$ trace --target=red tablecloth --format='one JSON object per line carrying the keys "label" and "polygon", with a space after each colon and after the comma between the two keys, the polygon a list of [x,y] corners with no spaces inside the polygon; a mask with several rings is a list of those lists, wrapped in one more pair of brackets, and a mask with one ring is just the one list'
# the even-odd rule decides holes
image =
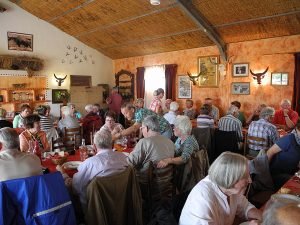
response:
{"label": "red tablecloth", "polygon": [[[282,188],[286,188],[290,189],[290,194],[295,194],[299,195],[300,193],[300,178],[299,178],[295,176],[294,176],[286,182],[282,187]],[[279,191],[280,193],[280,190]]]}
{"label": "red tablecloth", "polygon": [[[51,159],[47,159],[42,161],[42,166],[48,168],[50,172],[56,172],[56,166],[58,166],[54,164]],[[80,154],[78,150],[75,153],[75,155],[70,155],[67,157],[67,161],[80,161]],[[70,177],[74,177],[72,176],[78,171],[74,169],[71,170],[66,170],[66,172]]]}

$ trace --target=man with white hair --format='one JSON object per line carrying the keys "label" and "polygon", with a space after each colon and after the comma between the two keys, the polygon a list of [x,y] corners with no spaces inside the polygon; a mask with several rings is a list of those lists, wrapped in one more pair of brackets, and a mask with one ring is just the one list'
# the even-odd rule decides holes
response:
{"label": "man with white hair", "polygon": [[61,114],[62,118],[58,123],[58,130],[59,134],[64,134],[64,128],[78,128],[80,126],[77,119],[72,116],[72,113],[71,106],[63,106],[61,109]]}
{"label": "man with white hair", "polygon": [[228,110],[227,113],[227,115],[221,118],[220,119],[218,123],[219,130],[224,131],[236,131],[241,142],[243,140],[242,129],[242,124],[240,120],[236,118],[238,117],[239,111],[238,107],[231,105]]}
{"label": "man with white hair", "polygon": [[291,102],[287,99],[283,99],[280,104],[281,108],[275,112],[275,115],[273,120],[273,124],[278,125],[282,128],[286,130],[290,130],[294,128],[297,121],[299,117],[297,112],[292,110],[291,107]]}
{"label": "man with white hair", "polygon": [[87,113],[83,119],[82,118],[83,136],[84,139],[86,144],[91,144],[90,135],[92,132],[93,134],[100,129],[103,124],[103,122],[100,116],[96,114],[93,110],[93,105],[91,104],[89,104],[85,106],[85,110]]}
{"label": "man with white hair", "polygon": [[40,159],[36,155],[23,152],[20,152],[18,149],[20,145],[19,140],[19,136],[15,130],[11,128],[2,128],[0,131],[0,181],[3,181],[12,179],[21,178],[38,175],[42,174],[42,169]]}
{"label": "man with white hair", "polygon": [[172,103],[171,101],[170,108],[169,112],[164,115],[164,118],[172,125],[174,125],[177,114],[178,113],[176,113],[179,107],[179,104],[177,102],[173,101]]}
{"label": "man with white hair", "polygon": [[101,130],[96,133],[94,137],[94,144],[97,150],[97,154],[87,159],[78,166],[78,173],[74,174],[73,179],[69,178],[62,167],[58,166],[57,168],[62,174],[65,179],[67,184],[72,185],[74,192],[79,195],[81,203],[84,205],[86,204],[86,193],[87,187],[91,180],[96,177],[103,177],[115,174],[120,173],[125,170],[128,166],[126,159],[126,157],[122,152],[112,151],[112,137],[110,132],[106,130]]}
{"label": "man with white hair", "polygon": [[260,119],[257,121],[253,121],[250,125],[248,131],[248,136],[263,138],[266,140],[266,143],[260,143],[259,141],[260,146],[249,143],[249,154],[253,156],[257,156],[260,150],[262,150],[263,146],[265,145],[264,151],[265,150],[266,150],[270,147],[279,139],[279,135],[275,125],[271,124],[272,121],[274,116],[275,111],[274,108],[270,107],[264,107],[260,113]]}

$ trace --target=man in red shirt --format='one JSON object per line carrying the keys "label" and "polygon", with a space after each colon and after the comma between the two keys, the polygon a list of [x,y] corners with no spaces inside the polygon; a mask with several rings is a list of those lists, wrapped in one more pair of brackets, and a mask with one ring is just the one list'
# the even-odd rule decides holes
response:
{"label": "man in red shirt", "polygon": [[107,105],[108,103],[109,110],[110,110],[116,113],[117,117],[117,121],[115,122],[119,122],[119,118],[121,111],[122,100],[122,96],[118,93],[118,87],[113,87],[110,95],[106,100]]}
{"label": "man in red shirt", "polygon": [[281,109],[276,111],[275,114],[273,121],[273,124],[278,125],[282,128],[286,130],[291,130],[295,125],[296,124],[299,117],[297,112],[292,110],[291,107],[291,102],[287,99],[285,99],[281,101]]}

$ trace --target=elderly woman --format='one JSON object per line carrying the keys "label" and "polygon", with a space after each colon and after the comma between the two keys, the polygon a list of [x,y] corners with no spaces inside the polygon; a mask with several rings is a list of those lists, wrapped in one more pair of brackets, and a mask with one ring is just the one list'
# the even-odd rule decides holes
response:
{"label": "elderly woman", "polygon": [[153,94],[154,98],[150,104],[149,109],[158,114],[162,114],[163,110],[162,109],[162,103],[161,99],[164,97],[164,90],[161,88],[157,88],[159,89],[155,90]]}
{"label": "elderly woman", "polygon": [[293,176],[295,172],[299,169],[300,164],[300,120],[297,121],[295,129],[289,134],[284,136],[275,142],[275,144],[267,151],[267,155],[270,162],[270,170],[274,183],[276,187],[281,187],[289,178]]}
{"label": "elderly woman", "polygon": [[169,158],[164,159],[159,162],[157,166],[159,168],[163,168],[169,165],[169,164],[173,164],[178,165],[186,163],[190,158],[192,153],[199,150],[199,146],[197,142],[197,141],[193,135],[191,135],[192,125],[189,118],[190,117],[178,115],[176,118],[174,126],[174,135],[178,137],[175,143],[176,148],[175,153],[175,157]]}
{"label": "elderly woman", "polygon": [[243,194],[251,180],[249,172],[248,160],[244,156],[229,152],[224,152],[216,159],[209,169],[208,176],[199,182],[193,189],[189,195],[181,213],[179,225],[206,225],[210,224],[219,225],[232,225],[236,216],[243,217],[248,220],[257,220],[261,221],[262,216],[260,211],[253,206],[246,198]]}
{"label": "elderly woman", "polygon": [[40,121],[40,117],[37,115],[31,115],[27,117],[26,116],[24,123],[26,130],[22,132],[19,136],[20,142],[20,147],[21,151],[26,152],[29,150],[30,145],[30,141],[34,141],[32,142],[38,141],[39,146],[42,151],[48,151],[50,148],[49,144],[46,137],[46,133],[43,131],[41,131]]}
{"label": "elderly woman", "polygon": [[75,118],[79,120],[83,117],[82,116],[80,112],[76,110],[76,108],[75,104],[71,103],[67,105],[70,107],[71,111],[71,115]]}
{"label": "elderly woman", "polygon": [[122,125],[118,123],[114,122],[116,121],[116,116],[115,112],[111,111],[108,111],[105,115],[105,123],[100,129],[100,131],[104,130],[108,131],[112,134],[116,134],[120,132],[124,129]]}
{"label": "elderly woman", "polygon": [[137,98],[134,103],[134,107],[135,106],[137,110],[143,108],[144,106],[144,99],[142,98]]}
{"label": "elderly woman", "polygon": [[24,119],[32,113],[31,107],[27,104],[25,104],[21,106],[21,113],[15,116],[13,122],[13,128],[24,128]]}

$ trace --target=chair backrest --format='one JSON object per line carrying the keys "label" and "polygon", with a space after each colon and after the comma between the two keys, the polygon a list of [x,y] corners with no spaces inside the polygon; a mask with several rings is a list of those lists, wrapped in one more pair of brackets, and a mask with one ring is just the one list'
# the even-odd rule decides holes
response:
{"label": "chair backrest", "polygon": [[67,151],[71,151],[76,149],[80,146],[82,137],[82,127],[72,128],[66,128],[65,126],[64,131],[64,133],[63,142],[67,150]]}
{"label": "chair backrest", "polygon": [[54,151],[65,151],[67,150],[64,143],[64,139],[62,138],[56,138],[56,139],[52,137],[51,142],[51,150]]}
{"label": "chair backrest", "polygon": [[[6,204],[0,206],[0,214],[5,215],[5,220],[4,222],[0,216],[0,224],[34,225],[38,224],[43,225],[50,225],[54,224],[59,225],[71,225],[76,224],[75,216],[71,200],[70,199],[69,194],[65,186],[64,181],[60,172],[43,175],[35,176],[5,181],[0,183],[1,194],[0,195],[0,204]],[[8,223],[13,218],[16,223]]]}
{"label": "chair backrest", "polygon": [[111,176],[103,177],[95,177],[87,187],[87,202],[86,219],[87,224],[116,225],[142,225],[142,206],[141,195],[138,182],[135,175],[133,168],[129,167],[124,171]]}
{"label": "chair backrest", "polygon": [[222,131],[218,129],[216,129],[215,132],[215,152],[214,159],[215,159],[222,153],[226,151],[232,151],[230,152],[240,153],[239,150],[238,144],[239,140],[238,135],[236,131]]}
{"label": "chair backrest", "polygon": [[249,145],[255,146],[259,148],[260,149],[264,149],[268,148],[268,140],[264,138],[252,136],[250,136],[248,134],[247,139],[247,143],[249,148]]}

